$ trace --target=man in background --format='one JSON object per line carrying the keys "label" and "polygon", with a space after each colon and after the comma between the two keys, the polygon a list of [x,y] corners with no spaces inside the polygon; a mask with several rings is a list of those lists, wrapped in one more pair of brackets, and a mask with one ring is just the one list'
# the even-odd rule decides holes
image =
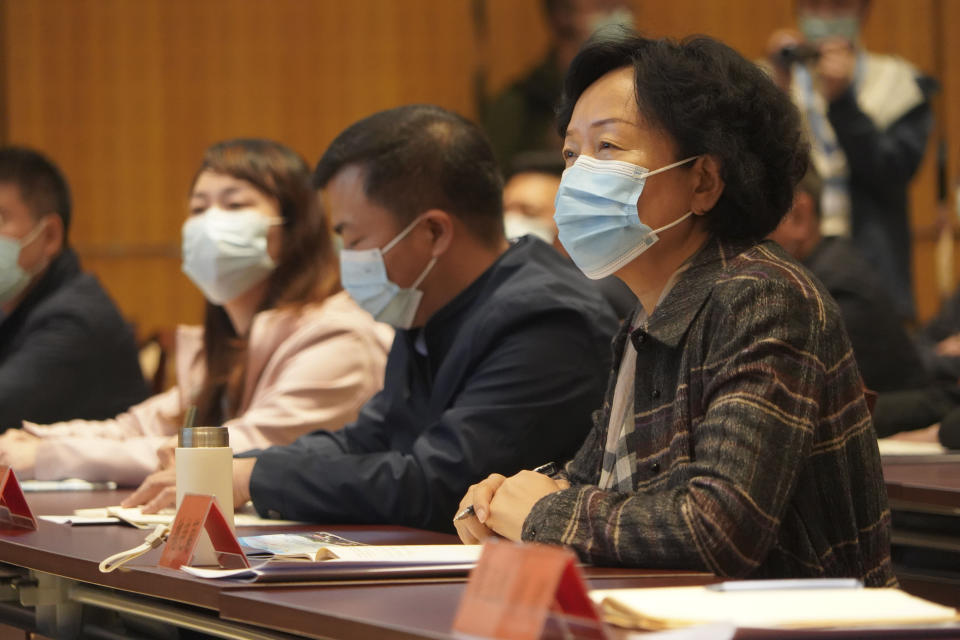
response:
{"label": "man in background", "polygon": [[148,397],[148,391],[139,367],[135,336],[95,277],[82,272],[75,252],[67,245],[72,210],[68,186],[59,169],[46,157],[28,148],[9,147],[0,149],[0,431],[21,425],[24,420],[47,423],[76,418],[107,419]]}
{"label": "man in background", "polygon": [[824,236],[821,232],[820,201],[822,182],[815,172],[809,171],[797,187],[793,206],[770,237],[813,272],[837,302],[862,376],[867,387],[879,393],[918,388],[928,384],[928,377],[918,353],[894,309],[892,299],[884,282],[848,239],[836,236]]}
{"label": "man in background", "polygon": [[585,41],[598,30],[616,24],[633,26],[633,15],[627,0],[542,0],[550,41],[548,53],[536,66],[494,98],[489,104],[481,104],[482,121],[501,167],[505,170],[513,165],[515,156],[526,151],[549,150],[559,155],[561,142],[556,130],[554,110],[561,91],[563,77],[571,61]]}
{"label": "man in background", "polygon": [[932,124],[930,96],[936,85],[902,58],[866,52],[859,36],[870,11],[870,0],[796,0],[798,30],[778,30],[768,40],[768,56],[776,83],[791,94],[803,116],[811,142],[811,162],[824,182],[821,201],[823,235],[848,237],[886,285],[900,319],[912,319],[914,310],[911,275],[911,239],[908,210],[908,186],[922,160]]}

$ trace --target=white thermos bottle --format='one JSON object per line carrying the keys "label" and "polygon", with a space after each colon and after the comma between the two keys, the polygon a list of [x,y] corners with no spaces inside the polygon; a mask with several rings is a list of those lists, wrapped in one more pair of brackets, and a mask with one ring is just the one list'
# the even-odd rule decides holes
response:
{"label": "white thermos bottle", "polygon": [[[229,443],[228,430],[224,427],[197,426],[181,429],[175,456],[176,466],[176,501],[178,510],[184,495],[189,493],[214,495],[231,528],[234,524],[233,511],[233,455]],[[217,565],[218,561],[208,535],[204,531],[194,554],[193,565]]]}

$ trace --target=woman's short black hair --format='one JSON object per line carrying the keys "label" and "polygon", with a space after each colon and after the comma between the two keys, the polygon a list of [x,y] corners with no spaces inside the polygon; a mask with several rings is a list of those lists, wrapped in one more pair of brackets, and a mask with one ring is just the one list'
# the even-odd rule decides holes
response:
{"label": "woman's short black hair", "polygon": [[324,188],[340,170],[351,165],[360,165],[365,172],[365,196],[395,214],[403,227],[427,210],[436,208],[457,216],[477,238],[493,246],[503,241],[502,203],[503,180],[489,141],[477,125],[451,111],[432,105],[405,105],[376,113],[353,124],[337,136],[320,159],[313,174],[313,186],[318,189]]}
{"label": "woman's short black hair", "polygon": [[787,94],[775,85],[764,71],[721,42],[705,36],[695,36],[682,40],[644,38],[626,29],[612,38],[608,30],[602,40],[588,41],[574,59],[567,73],[558,113],[558,130],[564,136],[577,100],[587,88],[606,73],[625,67],[633,67],[637,105],[644,121],[671,136],[678,148],[678,159],[707,153],[719,160],[725,187],[715,207],[706,216],[710,232],[723,239],[761,239],[773,230],[791,206],[795,187],[808,166],[808,145],[802,132],[800,115]]}

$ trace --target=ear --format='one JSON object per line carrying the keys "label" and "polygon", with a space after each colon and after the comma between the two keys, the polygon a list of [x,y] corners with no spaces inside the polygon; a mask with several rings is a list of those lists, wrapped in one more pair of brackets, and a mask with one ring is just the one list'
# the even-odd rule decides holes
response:
{"label": "ear", "polygon": [[446,252],[452,243],[455,232],[455,226],[451,215],[442,210],[436,209],[432,209],[424,213],[423,217],[426,222],[425,227],[430,236],[432,247],[431,253],[432,257],[440,257]]}
{"label": "ear", "polygon": [[715,205],[723,191],[725,184],[720,174],[721,165],[718,159],[708,154],[700,157],[694,162],[692,174],[694,190],[690,208],[696,215],[702,215],[710,211]]}
{"label": "ear", "polygon": [[64,247],[65,241],[65,233],[63,221],[59,214],[48,214],[42,218],[40,223],[45,225],[38,240],[42,245],[43,256],[49,261],[61,252]]}

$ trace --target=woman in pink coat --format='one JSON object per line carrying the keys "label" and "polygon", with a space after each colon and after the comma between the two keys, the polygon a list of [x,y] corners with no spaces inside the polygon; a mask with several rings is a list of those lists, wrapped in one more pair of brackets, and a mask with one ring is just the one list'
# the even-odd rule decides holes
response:
{"label": "woman in pink coat", "polygon": [[11,464],[21,478],[54,479],[73,477],[96,481],[112,480],[122,485],[136,485],[158,467],[158,448],[170,443],[191,404],[197,406],[197,424],[228,426],[234,452],[288,443],[310,430],[339,428],[355,418],[361,406],[382,386],[384,368],[393,330],[376,322],[340,290],[336,259],[329,230],[311,186],[309,168],[295,152],[273,141],[240,139],[220,143],[209,148],[191,186],[190,215],[183,226],[183,270],[206,296],[204,327],[181,327],[177,332],[176,386],[135,406],[113,419],[102,421],[70,421],[44,426],[27,423],[0,436],[0,463]]}

